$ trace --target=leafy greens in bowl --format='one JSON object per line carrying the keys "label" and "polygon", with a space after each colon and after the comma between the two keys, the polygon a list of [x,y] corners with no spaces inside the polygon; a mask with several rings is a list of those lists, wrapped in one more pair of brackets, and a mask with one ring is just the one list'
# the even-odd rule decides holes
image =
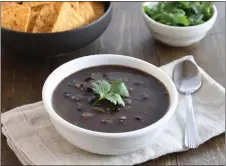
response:
{"label": "leafy greens in bowl", "polygon": [[214,11],[213,6],[213,2],[192,2],[179,1],[175,2],[160,2],[150,8],[148,6],[144,6],[144,10],[147,15],[154,20],[160,23],[172,26],[177,26],[184,27],[198,25],[203,23],[209,20],[213,15]]}

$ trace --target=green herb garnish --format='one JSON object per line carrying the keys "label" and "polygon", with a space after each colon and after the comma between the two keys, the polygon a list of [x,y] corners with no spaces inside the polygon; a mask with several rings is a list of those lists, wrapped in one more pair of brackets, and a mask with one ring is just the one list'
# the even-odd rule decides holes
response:
{"label": "green herb garnish", "polygon": [[150,8],[146,6],[144,6],[144,10],[147,15],[156,21],[161,23],[164,24],[174,26],[181,26],[183,27],[196,25],[201,24],[207,21],[212,17],[213,13],[213,2],[190,2],[178,1],[176,2],[160,2],[152,7]]}
{"label": "green herb garnish", "polygon": [[111,83],[113,84],[109,84],[107,81],[103,80],[97,80],[91,84],[93,92],[99,95],[99,99],[93,104],[95,104],[100,101],[104,99],[108,100],[116,105],[118,104],[124,106],[125,106],[125,104],[122,98],[125,97],[129,96],[128,90],[127,89],[124,83],[120,80],[116,80]]}

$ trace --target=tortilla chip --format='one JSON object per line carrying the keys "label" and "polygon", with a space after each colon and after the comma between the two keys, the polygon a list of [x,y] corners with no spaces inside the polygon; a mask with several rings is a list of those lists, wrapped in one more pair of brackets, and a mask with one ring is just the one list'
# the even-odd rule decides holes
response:
{"label": "tortilla chip", "polygon": [[92,2],[92,6],[96,16],[97,17],[99,18],[100,17],[104,14],[105,10],[105,7],[103,3],[99,2]]}
{"label": "tortilla chip", "polygon": [[13,2],[1,2],[1,10],[9,9],[10,8],[15,8],[20,7],[22,6],[18,4]]}
{"label": "tortilla chip", "polygon": [[9,1],[11,2],[19,4],[22,4],[22,1]]}
{"label": "tortilla chip", "polygon": [[78,13],[80,16],[86,20],[86,24],[88,24],[94,20],[95,18],[95,14],[92,6],[92,2],[79,2],[79,8]]}
{"label": "tortilla chip", "polygon": [[55,2],[23,2],[22,5],[27,6],[34,7],[41,6],[54,3]]}
{"label": "tortilla chip", "polygon": [[70,2],[71,5],[73,9],[77,12],[79,9],[79,2]]}
{"label": "tortilla chip", "polygon": [[86,21],[77,13],[75,11],[68,2],[63,2],[63,4],[60,9],[59,14],[55,23],[53,27],[52,32],[56,32],[70,30],[74,28],[78,28],[79,27],[84,26],[84,25]]}
{"label": "tortilla chip", "polygon": [[2,11],[1,17],[1,21],[2,27],[13,30],[25,32],[27,31],[29,19],[30,18],[31,8],[29,7],[20,6],[22,7],[14,8],[9,8]]}
{"label": "tortilla chip", "polygon": [[48,5],[44,5],[41,9],[38,15],[33,29],[32,32],[36,33],[37,32],[50,32],[57,18],[58,12],[59,11],[55,8],[58,7],[54,4],[50,4]]}
{"label": "tortilla chip", "polygon": [[43,6],[36,6],[38,7],[33,7],[31,8],[31,12],[38,12],[39,11],[40,12]]}
{"label": "tortilla chip", "polygon": [[28,26],[28,30],[26,31],[31,32],[32,32],[33,29],[36,23],[36,21],[42,8],[42,5],[41,7],[39,6],[37,7],[35,7],[31,8],[31,12]]}

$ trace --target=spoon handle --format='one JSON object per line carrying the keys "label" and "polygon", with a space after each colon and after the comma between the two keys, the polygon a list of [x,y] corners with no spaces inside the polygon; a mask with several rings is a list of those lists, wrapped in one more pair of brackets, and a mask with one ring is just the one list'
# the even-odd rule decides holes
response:
{"label": "spoon handle", "polygon": [[191,94],[186,94],[186,97],[188,101],[188,107],[186,113],[186,122],[185,139],[185,143],[186,147],[191,148],[197,148],[199,145],[199,138],[196,126],[194,114],[193,109],[192,99]]}

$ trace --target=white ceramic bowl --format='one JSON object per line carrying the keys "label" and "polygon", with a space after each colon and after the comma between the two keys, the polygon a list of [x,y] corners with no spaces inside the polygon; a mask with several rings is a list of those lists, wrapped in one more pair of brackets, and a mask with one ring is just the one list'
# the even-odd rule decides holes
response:
{"label": "white ceramic bowl", "polygon": [[201,40],[205,37],[207,33],[212,27],[217,17],[217,10],[214,4],[214,7],[213,5],[214,10],[214,14],[213,15],[209,20],[202,24],[194,26],[185,27],[181,27],[171,26],[160,23],[157,22],[148,16],[144,11],[143,6],[147,6],[151,8],[153,6],[160,2],[145,2],[143,3],[142,4],[142,13],[145,23],[153,36],[154,37],[161,42],[171,46],[178,46],[176,47],[187,46],[193,44],[200,41]]}
{"label": "white ceramic bowl", "polygon": [[[68,62],[59,67],[51,73],[45,82],[42,93],[43,101],[46,109],[54,126],[65,139],[76,146],[82,149],[90,152],[99,154],[112,155],[123,154],[135,151],[144,147],[150,143],[159,136],[165,127],[167,127],[167,123],[174,113],[177,105],[178,99],[178,93],[174,84],[170,78],[162,71],[158,68],[153,65],[141,60],[134,58],[126,56],[120,55],[116,55],[104,54],[102,55],[92,55],[76,59]],[[170,101],[169,108],[167,112],[160,120],[153,124],[147,127],[137,130],[129,132],[119,133],[110,133],[98,132],[85,129],[76,126],[71,124],[60,117],[54,110],[52,104],[52,95],[54,90],[59,83],[66,77],[77,71],[94,66],[99,66],[102,65],[119,65],[131,67],[139,69],[144,71],[154,76],[162,82],[166,87],[169,93]]]}

